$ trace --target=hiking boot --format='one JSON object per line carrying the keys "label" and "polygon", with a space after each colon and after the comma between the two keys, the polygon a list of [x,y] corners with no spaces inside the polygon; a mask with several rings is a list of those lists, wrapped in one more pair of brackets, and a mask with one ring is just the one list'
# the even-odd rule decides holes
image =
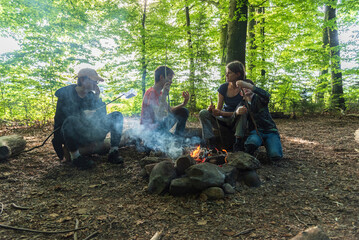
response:
{"label": "hiking boot", "polygon": [[254,155],[254,153],[257,149],[258,147],[256,145],[252,144],[248,144],[244,146],[244,148],[245,152],[251,155]]}
{"label": "hiking boot", "polygon": [[84,170],[92,168],[96,165],[95,164],[92,160],[87,158],[87,157],[80,155],[80,156],[72,160],[72,163],[80,170]]}
{"label": "hiking boot", "polygon": [[235,142],[233,146],[233,152],[245,151],[244,150],[244,142],[242,138],[236,138]]}
{"label": "hiking boot", "polygon": [[108,160],[110,163],[117,164],[123,164],[124,162],[123,158],[120,155],[118,150],[116,150],[111,152],[110,152],[108,156]]}

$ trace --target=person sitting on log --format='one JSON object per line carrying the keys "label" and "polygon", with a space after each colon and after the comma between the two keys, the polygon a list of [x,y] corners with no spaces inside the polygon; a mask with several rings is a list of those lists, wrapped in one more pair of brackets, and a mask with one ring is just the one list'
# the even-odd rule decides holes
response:
{"label": "person sitting on log", "polygon": [[280,160],[283,156],[283,154],[281,142],[277,127],[271,116],[268,108],[268,104],[270,99],[270,94],[266,91],[258,87],[249,79],[241,80],[236,82],[236,86],[242,89],[245,101],[242,104],[247,106],[249,115],[248,120],[248,125],[249,135],[245,142],[244,146],[245,152],[253,155],[256,150],[263,144],[265,146],[268,156],[271,161],[275,161]]}
{"label": "person sitting on log", "polygon": [[109,132],[111,132],[111,146],[108,157],[109,162],[117,164],[123,163],[123,160],[119,153],[118,147],[120,142],[123,126],[123,115],[118,111],[107,114],[105,104],[99,96],[101,94],[97,83],[104,81],[97,73],[94,69],[88,68],[83,68],[78,72],[77,79],[77,84],[73,84],[61,88],[55,92],[55,96],[58,97],[57,105],[54,120],[54,137],[52,141],[55,150],[61,161],[64,156],[63,144],[69,152],[72,162],[77,168],[82,169],[93,168],[94,162],[87,157],[80,154],[80,149],[89,145],[93,153],[104,149],[104,140]]}
{"label": "person sitting on log", "polygon": [[189,111],[185,107],[189,100],[189,95],[188,91],[183,91],[182,95],[184,99],[183,103],[173,107],[170,106],[166,99],[168,97],[174,74],[173,70],[166,66],[158,66],[154,73],[155,82],[153,86],[148,89],[144,95],[142,104],[140,124],[150,131],[164,133],[169,133],[169,130],[177,123],[174,134],[177,136],[183,136],[187,120],[189,116]]}
{"label": "person sitting on log", "polygon": [[231,128],[235,131],[235,142],[233,145],[233,151],[235,152],[244,150],[243,146],[246,126],[246,107],[236,107],[244,100],[240,93],[240,88],[236,86],[236,82],[240,79],[245,79],[245,69],[243,64],[239,61],[234,61],[227,64],[226,69],[226,83],[222,84],[218,89],[218,97],[217,108],[212,104],[206,109],[201,110],[199,113],[199,117],[202,127],[202,136],[207,145],[210,149],[214,149],[216,145],[216,139],[213,130],[213,128],[219,129],[221,125]]}

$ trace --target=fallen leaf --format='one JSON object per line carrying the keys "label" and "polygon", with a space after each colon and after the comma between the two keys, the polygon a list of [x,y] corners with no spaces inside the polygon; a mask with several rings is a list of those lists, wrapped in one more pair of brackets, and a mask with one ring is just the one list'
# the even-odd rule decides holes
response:
{"label": "fallen leaf", "polygon": [[96,218],[99,220],[106,220],[107,218],[107,216],[105,215],[101,215]]}
{"label": "fallen leaf", "polygon": [[57,222],[62,223],[68,221],[70,221],[72,218],[68,216],[67,217],[61,218],[58,220],[57,221]]}
{"label": "fallen leaf", "polygon": [[50,217],[55,218],[59,216],[58,214],[54,213],[53,213],[49,215]]}
{"label": "fallen leaf", "polygon": [[207,220],[200,220],[196,223],[199,225],[206,225],[207,224]]}
{"label": "fallen leaf", "polygon": [[231,230],[225,230],[224,229],[223,234],[227,236],[231,236],[235,235],[235,232]]}
{"label": "fallen leaf", "polygon": [[136,223],[136,225],[139,225],[145,222],[144,220],[137,220]]}

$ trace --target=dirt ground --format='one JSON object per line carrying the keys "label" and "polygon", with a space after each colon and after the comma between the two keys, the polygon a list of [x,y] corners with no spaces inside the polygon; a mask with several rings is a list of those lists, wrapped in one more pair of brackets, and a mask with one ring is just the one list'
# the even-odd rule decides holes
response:
{"label": "dirt ground", "polygon": [[[233,195],[226,195],[224,200],[202,202],[196,194],[181,197],[149,195],[146,191],[148,181],[140,177],[139,160],[146,155],[131,147],[121,148],[125,162],[123,167],[108,163],[105,156],[94,156],[97,165],[93,170],[79,171],[69,164],[58,160],[49,141],[42,147],[20,155],[0,164],[0,224],[46,231],[72,230],[78,220],[78,227],[86,227],[77,232],[77,239],[83,239],[96,232],[94,239],[151,239],[157,231],[162,231],[162,239],[289,239],[310,226],[320,226],[331,239],[359,239],[359,143],[354,142],[354,133],[359,127],[359,118],[321,116],[292,119],[276,119],[282,140],[285,158],[276,164],[263,164],[258,172],[263,184],[258,188],[249,188],[243,185],[240,191]],[[42,143],[52,130],[50,126],[41,128],[9,127],[1,126],[0,135],[20,134],[28,141],[27,149]],[[74,239],[74,232],[55,234],[34,233],[2,228],[0,226],[0,239]],[[24,210],[13,208],[12,203],[30,209]],[[198,126],[197,122],[188,125]]]}

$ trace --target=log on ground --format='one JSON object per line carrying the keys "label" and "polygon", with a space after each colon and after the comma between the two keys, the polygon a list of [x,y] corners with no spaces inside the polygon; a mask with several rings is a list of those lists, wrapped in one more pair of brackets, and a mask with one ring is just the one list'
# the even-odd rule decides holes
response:
{"label": "log on ground", "polygon": [[22,136],[16,135],[10,135],[8,136],[4,136],[0,137],[0,161],[2,161],[6,160],[10,157],[11,157],[15,156],[19,154],[24,150],[26,145],[26,141]]}

